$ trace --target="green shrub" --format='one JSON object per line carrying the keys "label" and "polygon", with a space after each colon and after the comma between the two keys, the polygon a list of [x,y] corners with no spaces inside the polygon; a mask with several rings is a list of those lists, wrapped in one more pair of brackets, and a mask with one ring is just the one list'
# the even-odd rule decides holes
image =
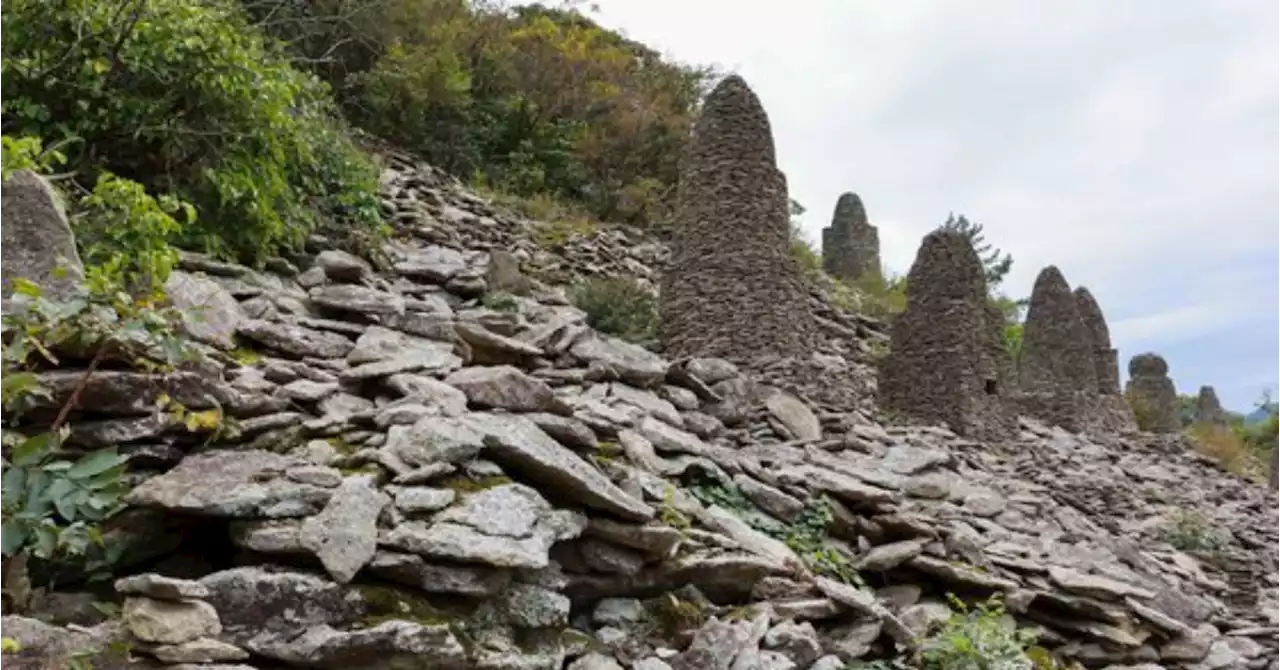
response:
{"label": "green shrub", "polygon": [[861,312],[876,318],[889,318],[906,310],[907,298],[906,276],[894,276],[886,277],[883,272],[873,271],[865,274],[852,283],[853,288],[857,291],[860,297]]}
{"label": "green shrub", "polygon": [[1181,510],[1160,530],[1160,538],[1181,551],[1191,551],[1214,552],[1224,548],[1225,542],[1214,530],[1210,522],[1202,515],[1193,511]]}
{"label": "green shrub", "polygon": [[326,87],[311,76],[291,67],[287,60],[247,22],[239,6],[227,0],[192,3],[181,0],[139,0],[128,4],[70,0],[14,0],[3,4],[3,124],[5,133],[40,137],[64,144],[70,167],[87,190],[104,171],[138,182],[154,194],[171,194],[193,204],[201,216],[183,221],[177,238],[223,255],[252,260],[302,243],[310,232],[323,225],[359,237],[379,228],[376,169],[344,136]]}
{"label": "green shrub", "polygon": [[922,638],[916,656],[922,670],[1002,670],[1006,668],[1028,667],[1032,664],[1026,652],[1036,642],[1034,633],[1026,629],[1017,629],[1007,625],[1003,606],[995,596],[970,608],[953,596],[949,596],[953,613],[939,628]]}
{"label": "green shrub", "polygon": [[519,310],[519,302],[515,295],[504,292],[487,293],[481,297],[480,302],[482,306],[495,311],[508,312],[514,312]]}
{"label": "green shrub", "polygon": [[658,318],[656,297],[643,286],[634,280],[626,278],[596,278],[585,280],[571,287],[569,294],[571,302],[586,313],[588,324],[595,329],[650,348],[656,348]]}

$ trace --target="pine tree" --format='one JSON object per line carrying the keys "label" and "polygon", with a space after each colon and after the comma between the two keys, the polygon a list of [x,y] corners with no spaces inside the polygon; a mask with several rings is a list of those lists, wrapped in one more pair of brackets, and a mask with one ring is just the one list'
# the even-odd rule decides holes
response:
{"label": "pine tree", "polygon": [[965,236],[977,253],[983,264],[989,290],[993,290],[1000,284],[1010,271],[1013,261],[1011,255],[1002,251],[986,241],[983,232],[984,228],[982,224],[970,221],[963,215],[957,216],[951,213],[940,229],[958,232]]}

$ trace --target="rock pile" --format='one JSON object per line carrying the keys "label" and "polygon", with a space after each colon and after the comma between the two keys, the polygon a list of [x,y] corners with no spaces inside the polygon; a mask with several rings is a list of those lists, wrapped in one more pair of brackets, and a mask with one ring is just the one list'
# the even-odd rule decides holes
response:
{"label": "rock pile", "polygon": [[1129,379],[1126,385],[1125,394],[1141,429],[1157,433],[1171,433],[1180,430],[1181,424],[1178,416],[1177,395],[1175,385],[1168,375],[1168,363],[1156,353],[1144,353],[1133,356],[1129,364]]}
{"label": "rock pile", "polygon": [[1096,370],[1096,342],[1079,311],[1076,298],[1059,269],[1050,265],[1039,273],[1034,284],[1024,328],[1022,345],[1017,363],[1018,381],[1017,404],[1022,413],[1079,433],[1089,425],[1094,407],[1092,401],[1100,386]]}
{"label": "rock pile", "polygon": [[741,363],[763,356],[806,357],[814,341],[814,325],[807,307],[807,291],[790,252],[787,190],[784,175],[777,169],[771,126],[759,99],[739,76],[726,77],[707,97],[682,164],[678,189],[671,259],[662,280],[660,324],[664,345],[673,356],[715,356]]}
{"label": "rock pile", "polygon": [[980,261],[969,242],[959,233],[938,230],[926,235],[908,275],[908,301],[906,310],[895,319],[892,327],[890,352],[882,364],[878,400],[882,408],[919,420],[945,424],[960,434],[977,438],[999,440],[1013,430],[1003,402],[1006,380],[1000,361],[1004,356],[998,331],[1001,321],[994,319],[987,305],[985,280]]}
{"label": "rock pile", "polygon": [[[72,655],[101,667],[540,669],[834,668],[910,649],[947,612],[946,595],[1002,595],[1018,624],[1038,631],[1042,646],[1091,667],[1192,669],[1276,668],[1276,497],[1216,468],[1173,436],[1079,436],[1026,419],[1019,426],[1000,412],[1001,377],[979,262],[956,234],[928,235],[912,270],[909,311],[896,324],[882,392],[911,414],[950,423],[968,438],[939,427],[881,425],[868,412],[816,406],[721,357],[666,358],[590,329],[561,293],[537,279],[501,308],[483,306],[494,277],[512,278],[491,247],[466,246],[467,235],[512,239],[516,255],[536,229],[475,204],[459,217],[486,231],[462,234],[436,218],[459,197],[433,173],[398,167],[385,176],[388,209],[413,212],[378,266],[312,238],[307,253],[256,270],[187,253],[178,281],[198,303],[225,307],[190,313],[189,329],[206,342],[206,361],[166,375],[109,369],[90,376],[72,416],[72,448],[117,444],[132,457],[130,512],[106,532],[128,551],[116,589],[123,616],[89,627],[61,627],[10,614],[1,625],[22,647],[4,660],[21,668],[69,668]],[[220,408],[228,420],[217,435],[194,435],[154,406],[158,388],[193,410]],[[84,369],[41,372],[50,408],[69,398]],[[1180,550],[1191,532],[1213,533],[1213,555]],[[590,268],[596,261],[565,257],[556,268]],[[829,322],[865,337],[866,323]],[[121,647],[133,649],[129,663],[113,661]]]}
{"label": "rock pile", "polygon": [[879,238],[877,229],[869,223],[863,202],[856,194],[848,192],[841,195],[837,202],[830,226],[822,229],[822,253],[824,270],[831,276],[846,280],[856,280],[870,272],[881,272]]}

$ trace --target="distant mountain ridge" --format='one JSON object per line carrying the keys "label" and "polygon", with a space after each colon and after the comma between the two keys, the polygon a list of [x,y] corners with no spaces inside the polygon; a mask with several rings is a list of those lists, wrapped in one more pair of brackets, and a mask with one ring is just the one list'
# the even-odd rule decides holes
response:
{"label": "distant mountain ridge", "polygon": [[1265,406],[1260,406],[1256,408],[1251,412],[1245,414],[1243,422],[1245,426],[1250,426],[1255,425],[1264,421],[1274,412],[1280,411],[1280,403],[1273,402]]}

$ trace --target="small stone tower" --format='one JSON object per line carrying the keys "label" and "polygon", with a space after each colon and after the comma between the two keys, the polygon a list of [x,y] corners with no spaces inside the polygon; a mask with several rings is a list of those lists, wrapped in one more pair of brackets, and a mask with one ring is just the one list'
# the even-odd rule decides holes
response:
{"label": "small stone tower", "polygon": [[1177,432],[1181,427],[1178,415],[1178,405],[1176,389],[1173,382],[1168,376],[1168,365],[1162,357],[1154,353],[1145,353],[1134,356],[1129,363],[1129,380],[1126,386],[1125,393],[1141,429],[1157,433],[1168,433]]}
{"label": "small stone tower", "polygon": [[1073,431],[1084,431],[1089,424],[1093,398],[1099,389],[1093,339],[1078,309],[1076,299],[1059,269],[1049,265],[1040,272],[1034,285],[1023,333],[1023,341],[1018,363],[1018,402],[1020,411],[1048,423]]}
{"label": "small stone tower", "polygon": [[1224,426],[1227,424],[1227,417],[1216,394],[1214,387],[1206,385],[1200,387],[1197,398],[1195,410],[1195,422]]}
{"label": "small stone tower", "polygon": [[847,191],[838,199],[830,226],[823,229],[822,236],[823,269],[832,276],[846,280],[855,280],[872,271],[879,272],[881,268],[878,230],[869,223],[865,208],[859,196]]}
{"label": "small stone tower", "polygon": [[1013,419],[1006,411],[1001,397],[1006,380],[1003,375],[999,315],[987,305],[987,291],[981,262],[969,242],[958,232],[937,230],[926,235],[908,275],[908,302],[905,311],[893,321],[889,354],[881,363],[879,382],[879,401],[882,408],[924,421],[945,423],[958,433],[979,439],[998,440],[1013,434]]}
{"label": "small stone tower", "polygon": [[770,122],[759,100],[741,77],[733,74],[719,83],[706,99],[681,165],[671,246],[672,256],[663,277],[660,301],[660,329],[664,344],[670,356],[714,356],[742,364],[766,355],[809,357],[817,329],[809,308],[809,293],[789,249],[788,195],[784,176],[777,168]]}
{"label": "small stone tower", "polygon": [[1128,404],[1121,394],[1117,351],[1112,347],[1108,327],[1100,306],[1090,291],[1084,287],[1078,287],[1073,291],[1078,311],[1089,333],[1097,383],[1097,395],[1093,400],[1095,406],[1092,415],[1093,429],[1106,432],[1131,432],[1137,429],[1136,421]]}

